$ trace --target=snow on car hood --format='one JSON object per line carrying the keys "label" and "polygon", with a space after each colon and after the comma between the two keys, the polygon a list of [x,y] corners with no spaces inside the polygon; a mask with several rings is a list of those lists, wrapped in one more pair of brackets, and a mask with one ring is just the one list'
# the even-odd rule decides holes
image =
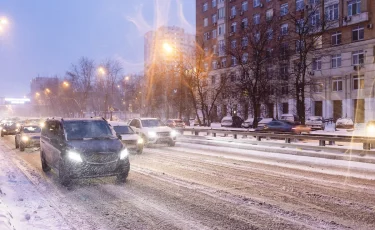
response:
{"label": "snow on car hood", "polygon": [[122,134],[121,136],[121,140],[137,140],[139,139],[139,135],[135,134]]}
{"label": "snow on car hood", "polygon": [[348,118],[339,118],[336,122],[336,124],[349,125],[353,125],[354,123],[352,119]]}

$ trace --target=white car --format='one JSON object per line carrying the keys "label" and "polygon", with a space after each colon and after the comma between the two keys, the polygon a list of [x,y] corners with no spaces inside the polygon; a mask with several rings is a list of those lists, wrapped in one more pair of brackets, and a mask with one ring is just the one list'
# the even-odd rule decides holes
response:
{"label": "white car", "polygon": [[113,128],[116,133],[116,135],[120,138],[122,142],[129,151],[135,153],[140,154],[143,152],[144,142],[143,138],[138,135],[126,122],[121,122],[112,121],[108,122]]}
{"label": "white car", "polygon": [[324,130],[324,121],[323,117],[319,116],[311,116],[307,118],[306,123],[305,121],[306,126],[311,127],[311,129],[319,129]]}
{"label": "white car", "polygon": [[174,146],[176,141],[177,131],[176,131],[165,125],[158,119],[156,118],[136,118],[131,121],[129,125],[143,138],[145,142],[145,147],[149,144],[167,144],[170,146]]}

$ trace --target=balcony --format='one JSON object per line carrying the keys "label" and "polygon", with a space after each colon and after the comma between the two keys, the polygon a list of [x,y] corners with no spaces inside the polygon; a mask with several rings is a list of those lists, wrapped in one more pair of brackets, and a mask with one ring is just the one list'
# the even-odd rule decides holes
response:
{"label": "balcony", "polygon": [[355,24],[367,21],[369,20],[369,17],[368,12],[364,12],[356,15],[350,16],[348,16],[344,17],[343,22],[343,26],[346,26]]}

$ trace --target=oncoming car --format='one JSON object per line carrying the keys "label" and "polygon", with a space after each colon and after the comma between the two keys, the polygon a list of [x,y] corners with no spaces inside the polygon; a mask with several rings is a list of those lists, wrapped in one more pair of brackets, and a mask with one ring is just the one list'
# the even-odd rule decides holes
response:
{"label": "oncoming car", "polygon": [[59,179],[62,185],[68,185],[73,178],[83,178],[109,176],[116,176],[120,182],[125,182],[130,169],[130,165],[128,157],[128,151],[117,137],[106,120],[97,118],[67,119],[60,118],[58,119],[50,119],[46,120],[45,125],[42,129],[40,154],[43,172],[51,171],[51,167],[58,170]]}
{"label": "oncoming car", "polygon": [[40,136],[41,128],[37,125],[25,125],[20,127],[20,131],[16,134],[15,139],[15,147],[21,149],[19,150],[24,152],[25,148],[32,147],[39,147],[40,145]]}
{"label": "oncoming car", "polygon": [[114,129],[114,130],[119,138],[128,150],[135,153],[139,154],[143,153],[144,141],[127,123],[123,122],[118,122],[110,121],[109,123]]}
{"label": "oncoming car", "polygon": [[130,123],[130,126],[142,137],[144,141],[146,146],[149,144],[167,144],[170,146],[175,146],[177,132],[169,127],[165,126],[159,119],[155,118],[135,118],[137,119],[133,119]]}

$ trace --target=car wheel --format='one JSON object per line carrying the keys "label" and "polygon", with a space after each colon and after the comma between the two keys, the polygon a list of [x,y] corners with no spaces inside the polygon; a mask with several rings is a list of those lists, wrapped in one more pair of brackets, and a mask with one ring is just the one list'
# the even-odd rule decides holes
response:
{"label": "car wheel", "polygon": [[22,141],[19,146],[21,152],[25,151],[25,147],[23,143],[22,145]]}
{"label": "car wheel", "polygon": [[59,178],[60,184],[62,184],[64,186],[69,186],[71,182],[71,180],[69,176],[67,170],[66,172],[66,167],[63,159],[60,159],[59,164]]}
{"label": "car wheel", "polygon": [[128,159],[127,162],[126,162],[124,167],[121,172],[117,175],[117,181],[120,183],[125,183],[129,173],[130,168],[130,164]]}
{"label": "car wheel", "polygon": [[15,148],[18,149],[19,147],[19,145],[16,138],[15,139]]}
{"label": "car wheel", "polygon": [[175,143],[175,141],[170,141],[168,144],[168,146],[172,146],[171,147],[175,146],[176,141]]}
{"label": "car wheel", "polygon": [[44,154],[43,152],[40,152],[41,162],[43,172],[47,172],[51,170],[51,169],[47,164],[45,159]]}

